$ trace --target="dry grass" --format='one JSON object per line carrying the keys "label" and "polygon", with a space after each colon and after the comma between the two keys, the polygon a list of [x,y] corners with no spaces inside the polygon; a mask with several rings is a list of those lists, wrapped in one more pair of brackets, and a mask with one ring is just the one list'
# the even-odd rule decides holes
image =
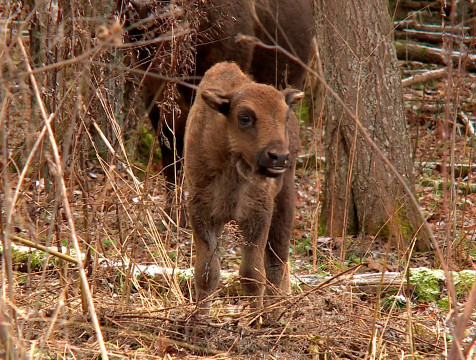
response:
{"label": "dry grass", "polygon": [[[323,271],[336,276],[333,280],[317,287],[295,287],[292,296],[277,299],[260,314],[249,311],[233,277],[222,284],[213,304],[210,320],[196,317],[192,296],[192,280],[172,274],[149,276],[140,265],[186,269],[192,266],[194,257],[190,231],[173,226],[164,211],[163,179],[150,161],[146,168],[131,157],[140,138],[137,128],[145,121],[137,95],[127,102],[131,91],[125,84],[136,65],[121,67],[124,55],[118,46],[122,41],[122,25],[114,17],[99,16],[100,1],[88,10],[74,3],[58,8],[46,2],[35,2],[36,12],[16,4],[0,4],[0,134],[0,229],[2,233],[2,271],[0,309],[0,359],[87,359],[108,358],[161,359],[165,358],[316,359],[445,358],[457,329],[463,329],[465,350],[476,337],[476,321],[474,317],[475,285],[470,296],[453,298],[444,291],[440,299],[448,298],[450,311],[432,303],[400,303],[383,288],[372,294],[337,282],[356,271],[404,270],[411,266],[441,267],[431,254],[416,254],[366,238],[348,239],[346,253],[354,255],[343,263],[338,261],[342,239],[319,239],[317,219],[321,180],[317,158],[323,148],[315,134],[320,132],[322,119],[316,118],[311,132],[304,131],[304,152],[315,153],[298,172],[298,210],[292,257],[296,276]],[[474,137],[455,131],[452,137],[438,138],[440,116],[420,112],[426,104],[442,102],[441,92],[450,91],[443,80],[434,89],[414,87],[405,92],[411,122],[419,180],[419,199],[444,253],[445,265],[458,269],[475,269],[475,195],[462,185],[474,185]],[[474,117],[474,76],[454,73],[451,103],[467,104],[466,112]],[[457,191],[447,195],[426,180],[444,180],[444,173],[425,165],[429,160],[448,165],[467,164],[470,170],[459,178],[449,179]],[[222,238],[223,267],[232,272],[236,270],[240,256],[233,225]],[[53,255],[39,256],[37,252],[17,252],[18,237],[55,249],[74,259],[62,260]],[[24,33],[28,28],[39,33],[40,50]],[[347,271],[357,259],[374,261]],[[469,322],[461,325],[457,317],[467,309]],[[412,287],[402,287],[400,294],[412,299]],[[280,321],[268,323],[278,313]],[[404,71],[416,70],[411,63]]]}

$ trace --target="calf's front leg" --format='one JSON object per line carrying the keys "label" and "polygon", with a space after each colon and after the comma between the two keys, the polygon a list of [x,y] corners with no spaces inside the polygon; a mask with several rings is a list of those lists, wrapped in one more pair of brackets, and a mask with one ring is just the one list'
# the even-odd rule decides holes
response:
{"label": "calf's front leg", "polygon": [[266,294],[270,295],[287,294],[290,292],[290,277],[289,252],[291,236],[294,219],[294,205],[295,201],[294,178],[294,171],[290,171],[284,174],[283,184],[281,189],[275,200],[274,211],[269,232],[268,241],[265,253],[265,264],[267,281]]}
{"label": "calf's front leg", "polygon": [[200,314],[207,315],[210,307],[210,300],[206,299],[217,289],[220,277],[220,258],[217,239],[218,229],[210,224],[206,224],[194,214],[194,210],[191,208],[191,222],[196,252],[194,271],[194,279],[197,304]]}
{"label": "calf's front leg", "polygon": [[[268,233],[271,221],[271,211],[253,211],[253,209],[243,210],[246,216],[239,220],[238,223],[242,231],[244,242],[241,247],[242,255],[242,261],[240,267],[240,278],[242,289],[244,294],[249,297],[249,302],[252,308],[256,309],[263,307],[263,295],[266,283],[266,275],[264,261],[264,256]],[[261,206],[264,204],[259,204],[258,209],[270,209],[272,205],[271,201],[267,206]]]}

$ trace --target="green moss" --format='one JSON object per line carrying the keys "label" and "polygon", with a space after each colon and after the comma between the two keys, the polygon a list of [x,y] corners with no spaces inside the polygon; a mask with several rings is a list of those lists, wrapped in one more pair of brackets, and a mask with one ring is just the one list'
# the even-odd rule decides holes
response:
{"label": "green moss", "polygon": [[456,294],[458,298],[462,298],[466,297],[469,293],[472,287],[474,282],[476,279],[476,273],[473,271],[468,270],[464,270],[454,275],[454,281],[456,290]]}
{"label": "green moss", "polygon": [[406,205],[402,205],[397,202],[396,207],[399,211],[395,213],[394,218],[394,223],[393,225],[394,229],[391,228],[391,224],[389,221],[385,224],[379,229],[366,229],[369,233],[374,234],[378,232],[378,237],[382,239],[387,239],[391,236],[400,236],[404,239],[406,243],[410,243],[414,236],[414,230],[407,216],[408,210]]}
{"label": "green moss", "polygon": [[224,286],[223,286],[221,291],[220,294],[228,297],[232,297],[239,296],[243,295],[240,281],[239,277],[235,276],[237,275],[232,273],[230,274],[223,274],[222,278]]}
{"label": "green moss", "polygon": [[[445,275],[443,270],[434,270],[426,268],[418,268],[416,269],[410,269],[410,283],[415,286],[415,294],[419,302],[432,302],[437,301],[439,307],[448,308],[448,299],[444,298],[440,299],[441,293],[446,282]],[[452,272],[452,280],[455,284],[456,294],[459,299],[465,298],[468,294],[476,279],[476,272],[471,270],[464,270],[460,272]]]}
{"label": "green moss", "polygon": [[[433,270],[425,268],[421,268],[417,269],[411,269],[410,274],[410,280],[411,284],[416,286],[415,293],[420,302],[428,302],[437,301],[439,307],[445,309],[449,309],[448,298],[444,298],[440,299],[440,295],[445,282],[445,275],[443,270]],[[468,270],[464,270],[458,273],[456,272],[452,272],[453,281],[455,285],[456,294],[459,299],[465,298],[468,294],[476,278],[476,272]]]}
{"label": "green moss", "polygon": [[384,311],[389,311],[392,307],[394,302],[396,308],[403,309],[406,307],[406,301],[405,297],[397,295],[392,295],[387,297],[382,300],[381,306]]}
{"label": "green moss", "polygon": [[142,126],[140,130],[139,139],[137,146],[137,161],[145,166],[139,166],[137,163],[136,165],[144,169],[148,163],[152,148],[155,141],[155,147],[153,153],[153,163],[158,163],[161,159],[161,154],[159,145],[156,139],[156,135],[152,132],[145,126]]}
{"label": "green moss", "polygon": [[45,259],[45,253],[41,251],[35,250],[30,251],[18,250],[12,247],[12,260],[14,267],[20,271],[26,271],[29,260],[30,262],[30,268],[34,271],[38,271],[41,267]]}
{"label": "green moss", "polygon": [[318,231],[318,237],[323,237],[327,235],[326,226],[326,222],[320,219],[319,218]]}
{"label": "green moss", "polygon": [[366,258],[362,258],[361,254],[358,252],[351,252],[348,256],[348,262],[350,265],[359,264],[363,262],[361,261],[366,261]]}
{"label": "green moss", "polygon": [[171,250],[168,254],[169,258],[174,261],[177,259],[177,251],[173,250]]}
{"label": "green moss", "polygon": [[420,185],[423,187],[428,187],[437,188],[437,180],[434,179],[429,177],[425,177],[420,180]]}
{"label": "green moss", "polygon": [[295,241],[293,245],[291,245],[291,252],[294,256],[298,255],[307,256],[312,256],[313,245],[312,244],[312,238],[309,234],[308,236],[304,236],[300,239]]}
{"label": "green moss", "polygon": [[117,243],[117,240],[111,239],[113,240],[107,239],[109,240],[104,240],[103,243],[103,247],[105,247],[105,248],[112,245]]}
{"label": "green moss", "polygon": [[437,304],[438,308],[445,310],[448,310],[449,308],[449,299],[450,298],[446,297],[442,299],[438,301],[437,300]]}
{"label": "green moss", "polygon": [[310,111],[307,97],[304,97],[300,104],[297,108],[296,115],[300,121],[300,126],[304,126],[310,123]]}
{"label": "green moss", "polygon": [[413,239],[414,235],[414,230],[406,214],[408,213],[407,205],[400,206],[400,204],[397,205],[402,209],[398,212],[398,216],[397,218],[400,231],[404,239],[409,243]]}
{"label": "green moss", "polygon": [[415,286],[415,294],[419,302],[433,302],[439,299],[442,285],[444,284],[445,278],[443,270],[433,270],[426,268],[419,268],[415,269],[410,269],[410,284]]}
{"label": "green moss", "polygon": [[[396,203],[396,209],[399,209],[395,216],[395,228],[398,229],[398,235],[402,237],[407,244],[410,244],[413,239],[414,239],[417,229],[415,229],[411,222],[408,214],[411,214],[414,210],[408,208],[412,206],[408,204],[404,204]],[[423,228],[418,231],[417,236],[415,248],[418,251],[428,251],[430,248],[428,235],[426,229]]]}
{"label": "green moss", "polygon": [[189,281],[193,280],[193,276],[194,270],[192,269],[182,269],[184,270],[177,271],[178,279],[180,283],[185,283]]}

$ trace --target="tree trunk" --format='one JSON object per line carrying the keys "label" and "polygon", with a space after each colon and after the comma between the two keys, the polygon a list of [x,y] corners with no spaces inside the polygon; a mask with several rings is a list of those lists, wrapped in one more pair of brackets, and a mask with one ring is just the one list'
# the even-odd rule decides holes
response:
{"label": "tree trunk", "polygon": [[[395,50],[392,43],[392,26],[385,2],[378,0],[316,0],[315,4],[318,47],[323,62],[326,81],[356,116],[379,147],[413,189],[414,181],[410,142],[404,113],[402,89]],[[402,187],[386,166],[379,155],[374,151],[357,130],[354,122],[335,98],[327,94],[325,109],[326,182],[325,187],[325,198],[319,222],[330,236],[343,236],[347,234],[365,233],[386,237],[395,236],[399,239],[411,240],[421,225],[416,211],[407,200]],[[428,242],[419,242],[421,250],[427,246]],[[421,229],[419,233],[422,239],[428,235]]]}

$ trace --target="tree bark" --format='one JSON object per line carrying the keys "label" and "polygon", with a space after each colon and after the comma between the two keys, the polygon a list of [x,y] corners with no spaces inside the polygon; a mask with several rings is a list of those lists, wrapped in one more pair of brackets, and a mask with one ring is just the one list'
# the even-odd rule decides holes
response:
{"label": "tree bark", "polygon": [[[402,88],[395,50],[392,43],[392,26],[385,2],[377,0],[315,0],[317,39],[326,81],[357,117],[377,144],[383,154],[388,157],[399,172],[407,181],[408,185],[413,188],[414,181],[410,142],[404,114]],[[325,110],[326,181],[325,188],[325,198],[319,222],[330,236],[342,236],[349,234],[365,233],[387,237],[394,236],[409,243],[421,226],[416,209],[410,205],[402,187],[378,155],[357,131],[354,121],[343,109],[337,100],[327,94]],[[427,248],[428,241],[419,241],[419,249]],[[426,232],[420,229],[419,234],[422,240],[427,238]]]}

